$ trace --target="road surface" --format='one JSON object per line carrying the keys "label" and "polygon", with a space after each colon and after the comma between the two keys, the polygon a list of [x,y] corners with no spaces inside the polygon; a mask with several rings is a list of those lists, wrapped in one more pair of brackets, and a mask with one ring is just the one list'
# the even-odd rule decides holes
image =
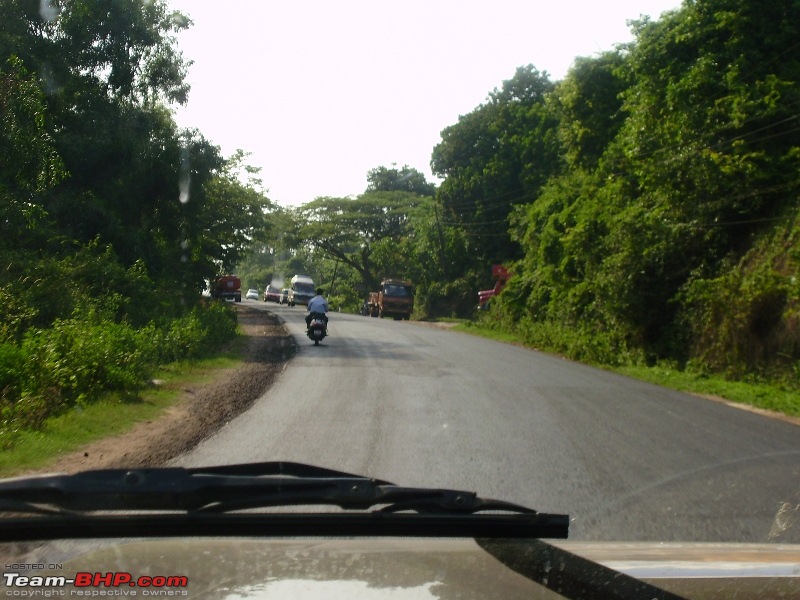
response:
{"label": "road surface", "polygon": [[250,301],[248,305],[274,312],[285,320],[300,349],[277,381],[253,407],[173,464],[187,466],[279,460],[304,462],[388,480],[403,485],[452,487],[571,516],[570,538],[582,540],[659,540],[663,541],[800,542],[800,426],[659,387],[527,349],[415,323],[331,313],[330,336],[318,348],[304,336],[304,309]]}

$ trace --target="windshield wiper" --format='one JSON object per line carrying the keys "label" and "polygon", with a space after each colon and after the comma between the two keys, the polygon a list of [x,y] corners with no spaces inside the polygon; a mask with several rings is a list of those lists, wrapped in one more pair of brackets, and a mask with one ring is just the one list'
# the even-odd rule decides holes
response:
{"label": "windshield wiper", "polygon": [[[113,535],[164,536],[183,535],[387,535],[534,538],[567,538],[568,516],[539,513],[520,505],[478,497],[475,493],[448,489],[403,487],[384,481],[298,463],[272,462],[200,468],[162,468],[95,470],[71,475],[44,476],[0,481],[0,511],[44,516],[0,520],[0,540],[18,539],[24,530],[23,539],[63,537],[109,537]],[[234,511],[303,505],[335,505],[348,512],[318,513],[242,513]]]}

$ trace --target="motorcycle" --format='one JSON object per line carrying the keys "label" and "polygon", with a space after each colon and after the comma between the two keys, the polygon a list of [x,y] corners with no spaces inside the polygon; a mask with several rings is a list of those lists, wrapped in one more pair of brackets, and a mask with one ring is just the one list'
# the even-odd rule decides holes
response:
{"label": "motorcycle", "polygon": [[311,319],[307,330],[307,334],[310,339],[313,340],[315,345],[319,345],[320,341],[327,335],[327,323],[324,316],[318,313],[314,313]]}

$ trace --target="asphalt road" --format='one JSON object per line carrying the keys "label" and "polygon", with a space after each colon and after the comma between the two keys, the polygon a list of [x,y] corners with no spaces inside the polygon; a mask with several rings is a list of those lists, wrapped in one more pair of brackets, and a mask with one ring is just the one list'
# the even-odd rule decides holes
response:
{"label": "asphalt road", "polygon": [[254,406],[174,464],[190,466],[276,460],[299,461],[376,477],[400,484],[458,488],[571,516],[570,539],[759,542],[800,542],[800,426],[662,388],[530,350],[420,324],[332,313],[329,338],[316,348],[304,335],[303,309],[247,301],[251,305],[281,315],[300,348],[276,383]]}

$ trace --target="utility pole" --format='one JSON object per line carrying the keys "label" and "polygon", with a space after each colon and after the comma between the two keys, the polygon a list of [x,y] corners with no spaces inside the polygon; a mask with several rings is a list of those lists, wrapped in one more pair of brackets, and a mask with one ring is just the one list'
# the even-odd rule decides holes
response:
{"label": "utility pole", "polygon": [[328,297],[333,296],[335,288],[336,277],[338,269],[339,259],[337,258],[336,260],[334,272],[331,285],[331,289]]}
{"label": "utility pole", "polygon": [[440,265],[443,273],[446,279],[448,278],[448,270],[447,270],[444,258],[443,236],[440,223],[438,214],[437,201],[434,201],[434,208],[436,224],[438,234],[439,242],[439,251]]}

